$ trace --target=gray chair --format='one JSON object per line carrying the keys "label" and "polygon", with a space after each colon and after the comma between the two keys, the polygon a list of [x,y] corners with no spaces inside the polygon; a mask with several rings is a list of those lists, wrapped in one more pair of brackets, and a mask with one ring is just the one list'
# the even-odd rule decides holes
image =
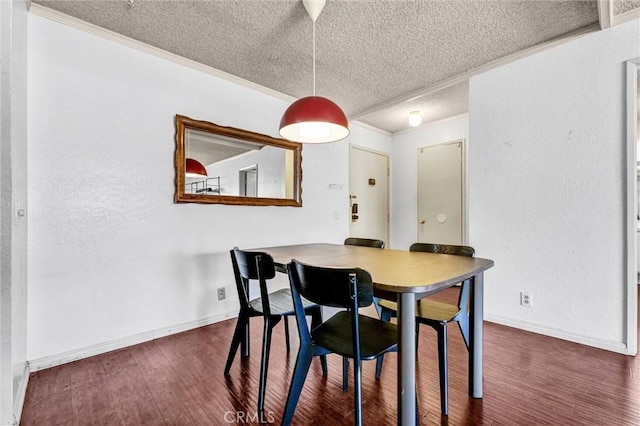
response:
{"label": "gray chair", "polygon": [[[457,322],[468,351],[469,348],[469,308],[470,280],[465,280],[461,286],[457,305],[448,304],[424,298],[417,303],[416,310],[416,320],[418,324],[425,324],[437,330],[440,386],[441,412],[448,415],[447,340],[446,327],[449,322]],[[473,257],[475,253],[474,248],[467,246],[446,245],[427,243],[415,243],[410,247],[410,251],[415,251]],[[380,318],[385,321],[389,321],[393,317],[397,316],[397,306],[395,302],[382,299],[378,301]],[[380,378],[384,354],[376,362],[376,378]],[[416,332],[420,329],[417,325]]]}

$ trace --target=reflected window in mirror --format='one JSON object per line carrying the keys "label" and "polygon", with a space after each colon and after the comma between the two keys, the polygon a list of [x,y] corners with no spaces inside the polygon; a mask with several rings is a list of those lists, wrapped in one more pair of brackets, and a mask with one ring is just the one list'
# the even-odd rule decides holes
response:
{"label": "reflected window in mirror", "polygon": [[[220,126],[216,124],[176,115],[176,151],[175,155],[176,187],[175,202],[182,202],[256,205],[301,206],[301,144],[241,129]],[[195,163],[201,164],[205,171],[198,172]]]}

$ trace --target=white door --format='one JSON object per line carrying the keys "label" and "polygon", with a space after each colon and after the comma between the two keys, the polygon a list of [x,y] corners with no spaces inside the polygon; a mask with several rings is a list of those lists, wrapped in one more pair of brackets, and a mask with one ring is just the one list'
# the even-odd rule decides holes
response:
{"label": "white door", "polygon": [[423,242],[459,245],[463,243],[463,171],[462,140],[418,149],[418,241]]}
{"label": "white door", "polygon": [[354,146],[350,146],[350,177],[351,217],[350,236],[363,238],[382,239],[388,246],[388,227],[389,217],[388,194],[388,156],[359,148]]}
{"label": "white door", "polygon": [[239,195],[249,197],[258,197],[258,174],[257,165],[253,165],[239,170]]}

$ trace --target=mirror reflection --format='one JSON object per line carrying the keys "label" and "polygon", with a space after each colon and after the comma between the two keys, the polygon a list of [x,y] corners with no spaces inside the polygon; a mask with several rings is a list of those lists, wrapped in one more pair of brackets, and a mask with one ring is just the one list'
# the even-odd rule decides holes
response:
{"label": "mirror reflection", "polygon": [[279,205],[300,206],[301,154],[301,144],[235,128],[225,127],[176,115],[176,202],[222,203],[227,204],[260,205]]}

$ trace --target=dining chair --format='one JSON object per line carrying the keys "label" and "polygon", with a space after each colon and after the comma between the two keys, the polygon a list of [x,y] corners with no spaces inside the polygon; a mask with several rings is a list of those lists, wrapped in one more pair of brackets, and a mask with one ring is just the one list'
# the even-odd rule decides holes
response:
{"label": "dining chair", "polygon": [[[258,397],[258,414],[261,419],[264,413],[265,396],[272,331],[273,327],[283,318],[285,319],[286,347],[288,353],[290,348],[287,321],[287,317],[295,315],[290,288],[281,289],[270,293],[267,286],[267,281],[273,279],[276,271],[272,257],[268,253],[243,251],[236,247],[230,251],[232,263],[240,305],[240,310],[224,371],[224,376],[229,376],[231,367],[239,346],[241,346],[241,358],[249,357],[249,322],[252,317],[263,317],[264,322]],[[310,315],[314,326],[322,322],[321,307],[304,299],[300,309],[302,315]],[[249,284],[253,279],[259,283],[260,297],[250,299]],[[322,371],[326,374],[327,368],[326,360],[324,356],[321,360]]]}
{"label": "dining chair", "polygon": [[[370,247],[382,249],[386,246],[383,240],[377,239],[364,238],[356,237],[349,237],[344,240],[344,245],[361,246],[366,247]],[[349,358],[345,357],[343,359],[343,390],[345,393],[348,389],[348,378]],[[378,298],[374,297],[374,306],[380,316],[380,311],[378,303]]]}
{"label": "dining chair", "polygon": [[[359,314],[358,309],[373,304],[373,285],[371,275],[365,270],[358,268],[332,268],[313,266],[299,262],[294,259],[288,266],[288,270],[300,341],[300,346],[284,411],[282,425],[290,425],[313,357],[332,353],[354,359],[354,419],[356,425],[362,425],[361,360],[372,360],[384,353],[397,348],[397,329],[395,324]],[[309,328],[304,316],[302,297],[321,306],[330,306],[341,310],[318,326]]]}
{"label": "dining chair", "polygon": [[345,238],[344,245],[361,246],[379,248],[384,248],[385,244],[383,240],[375,239],[364,238],[354,237]]}
{"label": "dining chair", "polygon": [[[469,305],[470,281],[466,280],[461,284],[457,305],[440,302],[426,298],[421,299],[416,305],[416,334],[419,330],[419,324],[424,324],[433,327],[437,332],[440,388],[441,412],[448,415],[448,387],[447,344],[447,324],[451,322],[457,322],[468,351],[469,348]],[[415,243],[410,246],[409,251],[434,253],[473,257],[475,253],[474,248],[467,246],[450,245],[427,243]],[[395,302],[379,299],[380,319],[388,322],[393,317],[397,316],[397,306]],[[384,355],[378,358],[376,365],[376,378],[380,378]]]}

